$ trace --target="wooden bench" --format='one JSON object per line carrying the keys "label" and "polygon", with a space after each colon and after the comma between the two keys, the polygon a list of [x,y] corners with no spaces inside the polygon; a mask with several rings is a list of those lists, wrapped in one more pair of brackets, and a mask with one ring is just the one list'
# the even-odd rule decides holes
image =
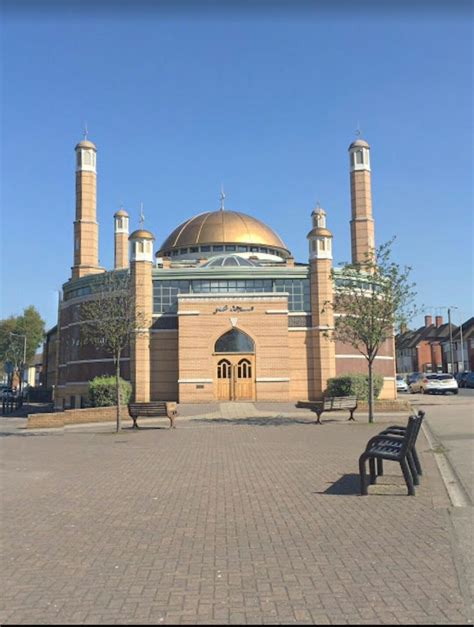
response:
{"label": "wooden bench", "polygon": [[361,495],[368,495],[368,489],[365,468],[365,464],[368,459],[369,463],[370,473],[370,483],[375,485],[377,478],[375,467],[375,462],[383,462],[383,460],[400,462],[401,467],[409,495],[414,497],[415,493],[414,486],[419,484],[419,480],[417,470],[414,461],[413,452],[418,434],[423,420],[423,415],[410,416],[403,435],[392,435],[380,434],[370,439],[363,454],[359,457],[360,491]]}
{"label": "wooden bench", "polygon": [[356,396],[346,396],[344,397],[325,397],[321,400],[317,401],[299,401],[297,405],[299,407],[307,407],[317,414],[316,424],[321,424],[321,416],[323,412],[337,411],[346,409],[350,411],[350,416],[348,420],[355,420],[353,414],[356,409],[358,404]]}
{"label": "wooden bench", "polygon": [[169,418],[170,422],[170,428],[175,428],[174,420],[177,415],[176,403],[163,401],[151,401],[149,402],[137,402],[128,404],[128,412],[133,421],[133,428],[139,428],[137,421],[138,417],[156,417],[165,416]]}

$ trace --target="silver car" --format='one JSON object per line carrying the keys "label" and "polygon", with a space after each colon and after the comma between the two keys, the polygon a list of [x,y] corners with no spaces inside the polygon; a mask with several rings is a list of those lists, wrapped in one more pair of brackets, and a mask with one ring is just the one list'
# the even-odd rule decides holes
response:
{"label": "silver car", "polygon": [[397,392],[408,392],[408,386],[406,382],[404,377],[401,375],[397,374],[396,377],[396,386]]}

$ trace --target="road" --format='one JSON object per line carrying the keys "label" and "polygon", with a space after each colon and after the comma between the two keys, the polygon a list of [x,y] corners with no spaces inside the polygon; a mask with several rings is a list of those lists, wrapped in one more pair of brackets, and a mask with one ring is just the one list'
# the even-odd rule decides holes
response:
{"label": "road", "polygon": [[414,406],[425,410],[428,424],[437,441],[443,448],[445,454],[452,466],[472,505],[474,500],[474,389],[460,389],[458,395],[424,395],[418,394],[410,395],[410,400]]}
{"label": "road", "polygon": [[453,507],[450,511],[455,536],[457,540],[458,554],[456,559],[461,585],[464,580],[471,590],[464,590],[467,597],[474,598],[474,537],[473,533],[474,489],[474,389],[460,389],[458,395],[435,396],[429,395],[411,395],[410,400],[414,406],[426,410],[426,421],[440,448],[449,461],[456,477],[462,487],[467,499],[464,507]]}

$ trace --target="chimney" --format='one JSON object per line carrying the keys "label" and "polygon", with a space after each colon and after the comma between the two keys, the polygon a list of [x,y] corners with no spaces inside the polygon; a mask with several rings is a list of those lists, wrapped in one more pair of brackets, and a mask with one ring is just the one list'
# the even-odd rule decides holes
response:
{"label": "chimney", "polygon": [[425,327],[428,327],[432,325],[432,316],[430,315],[426,315],[425,318]]}
{"label": "chimney", "polygon": [[440,327],[443,323],[443,317],[441,316],[436,316],[435,319],[435,325],[436,327]]}

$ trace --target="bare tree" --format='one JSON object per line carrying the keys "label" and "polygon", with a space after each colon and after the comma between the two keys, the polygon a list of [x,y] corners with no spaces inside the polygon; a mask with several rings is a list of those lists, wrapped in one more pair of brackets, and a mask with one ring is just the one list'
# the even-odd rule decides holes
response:
{"label": "bare tree", "polygon": [[333,332],[329,332],[332,338],[351,345],[366,358],[368,366],[369,400],[369,423],[374,422],[373,364],[380,348],[385,341],[393,337],[394,331],[400,324],[408,322],[415,314],[414,300],[416,295],[414,289],[415,285],[408,280],[411,268],[406,266],[402,268],[391,260],[391,250],[394,238],[366,256],[364,263],[343,264],[342,268],[332,270],[332,278],[336,286],[333,302],[326,302],[325,307],[331,307],[337,315]]}
{"label": "bare tree", "polygon": [[143,315],[137,311],[134,294],[130,291],[130,277],[128,273],[123,271],[115,271],[100,276],[92,299],[82,305],[81,314],[82,324],[81,335],[83,343],[89,343],[113,357],[115,369],[116,391],[116,432],[121,429],[121,399],[120,390],[121,358],[126,348],[130,346],[132,338],[144,325]]}

